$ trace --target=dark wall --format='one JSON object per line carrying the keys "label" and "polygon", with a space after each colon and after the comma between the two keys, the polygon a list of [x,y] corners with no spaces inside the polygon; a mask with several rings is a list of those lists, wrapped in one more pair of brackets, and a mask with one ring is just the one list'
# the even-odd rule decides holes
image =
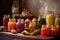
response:
{"label": "dark wall", "polygon": [[26,0],[19,0],[19,14],[21,14],[21,12],[22,12],[24,8],[24,4]]}
{"label": "dark wall", "polygon": [[0,25],[2,25],[2,21],[4,14],[7,14],[12,15],[12,10],[11,10],[13,2],[13,0],[0,0]]}

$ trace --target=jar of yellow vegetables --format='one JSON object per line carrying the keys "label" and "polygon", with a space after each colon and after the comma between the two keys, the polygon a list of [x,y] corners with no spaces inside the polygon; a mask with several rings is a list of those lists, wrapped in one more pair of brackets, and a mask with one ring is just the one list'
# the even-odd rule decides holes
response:
{"label": "jar of yellow vegetables", "polygon": [[46,24],[50,26],[53,25],[54,25],[55,17],[54,12],[50,11],[48,11],[46,17]]}

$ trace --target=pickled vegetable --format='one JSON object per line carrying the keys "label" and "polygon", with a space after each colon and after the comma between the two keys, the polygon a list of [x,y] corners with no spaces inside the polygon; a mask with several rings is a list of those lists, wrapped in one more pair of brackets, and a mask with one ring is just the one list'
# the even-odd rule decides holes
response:
{"label": "pickled vegetable", "polygon": [[40,29],[38,29],[34,30],[34,31],[29,34],[31,35],[39,35],[40,33]]}

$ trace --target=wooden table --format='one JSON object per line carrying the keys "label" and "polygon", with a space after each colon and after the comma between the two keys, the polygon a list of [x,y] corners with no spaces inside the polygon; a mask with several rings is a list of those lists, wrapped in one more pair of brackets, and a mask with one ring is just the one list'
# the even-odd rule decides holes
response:
{"label": "wooden table", "polygon": [[25,35],[19,33],[15,34],[8,32],[0,32],[0,39],[3,40],[51,40],[55,37],[50,37],[39,35],[35,36],[31,36]]}

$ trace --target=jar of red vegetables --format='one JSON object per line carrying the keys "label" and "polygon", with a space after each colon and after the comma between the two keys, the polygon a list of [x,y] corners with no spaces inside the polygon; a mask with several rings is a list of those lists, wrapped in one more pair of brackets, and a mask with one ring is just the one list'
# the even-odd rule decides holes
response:
{"label": "jar of red vegetables", "polygon": [[4,15],[3,20],[3,24],[4,28],[7,28],[9,19],[9,15]]}
{"label": "jar of red vegetables", "polygon": [[41,35],[45,36],[49,36],[50,32],[50,30],[48,26],[44,25],[42,25],[41,31]]}
{"label": "jar of red vegetables", "polygon": [[58,36],[59,32],[59,26],[57,25],[58,26],[53,26],[52,24],[51,29],[51,36]]}

